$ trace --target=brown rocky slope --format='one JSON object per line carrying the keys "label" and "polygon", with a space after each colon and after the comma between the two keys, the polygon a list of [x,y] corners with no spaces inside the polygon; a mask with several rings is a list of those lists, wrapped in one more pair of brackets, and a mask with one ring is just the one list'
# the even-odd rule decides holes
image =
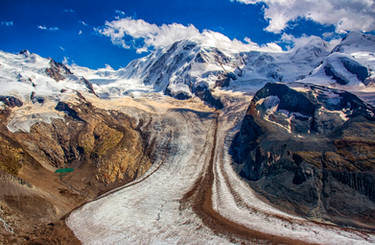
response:
{"label": "brown rocky slope", "polygon": [[[0,225],[7,228],[0,230],[0,244],[76,244],[80,243],[65,225],[62,218],[73,209],[107,191],[131,181],[144,174],[152,164],[149,155],[145,150],[147,142],[137,128],[136,121],[123,113],[116,111],[99,109],[86,100],[80,93],[75,98],[67,102],[59,102],[54,109],[66,115],[61,119],[54,119],[51,123],[39,122],[33,125],[29,132],[17,131],[13,133],[8,130],[7,125],[10,116],[17,107],[5,106],[0,112],[0,198]],[[64,173],[55,173],[55,169],[72,168],[74,172]]]}

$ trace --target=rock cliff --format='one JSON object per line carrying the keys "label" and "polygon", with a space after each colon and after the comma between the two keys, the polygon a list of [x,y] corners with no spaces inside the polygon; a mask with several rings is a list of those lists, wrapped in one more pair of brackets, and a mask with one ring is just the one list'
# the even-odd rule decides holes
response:
{"label": "rock cliff", "polygon": [[288,85],[269,83],[255,94],[252,100],[239,132],[232,143],[231,151],[234,161],[234,166],[238,173],[259,193],[265,197],[273,204],[287,211],[298,214],[317,221],[327,221],[339,224],[374,229],[375,197],[375,125],[374,108],[363,102],[357,97],[347,92],[309,84],[294,84]]}

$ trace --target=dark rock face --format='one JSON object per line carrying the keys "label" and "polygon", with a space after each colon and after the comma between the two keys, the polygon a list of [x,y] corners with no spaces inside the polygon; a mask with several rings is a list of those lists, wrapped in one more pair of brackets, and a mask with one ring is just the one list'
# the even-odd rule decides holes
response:
{"label": "dark rock face", "polygon": [[331,77],[338,83],[342,85],[345,85],[349,83],[350,81],[348,80],[340,74],[336,72],[332,65],[328,64],[324,67],[324,71],[326,75]]}
{"label": "dark rock face", "polygon": [[207,61],[205,59],[203,54],[202,53],[198,53],[195,58],[194,61],[198,63],[206,63]]}
{"label": "dark rock face", "polygon": [[257,92],[250,105],[239,132],[235,137],[230,148],[235,170],[258,192],[283,210],[301,215],[311,219],[327,220],[341,225],[375,229],[375,127],[374,108],[361,101],[358,97],[346,92],[308,84],[302,85],[297,89],[280,84],[268,84]]}
{"label": "dark rock face", "polygon": [[43,104],[45,100],[43,97],[39,96],[35,96],[35,92],[33,91],[30,96],[30,100],[35,104],[36,103]]}
{"label": "dark rock face", "polygon": [[269,96],[276,96],[280,99],[280,103],[278,107],[279,110],[285,110],[294,112],[298,112],[307,115],[312,116],[315,110],[315,106],[313,104],[305,95],[294,90],[285,85],[281,84],[267,83],[264,88],[258,91],[254,97],[255,101],[265,98]]}
{"label": "dark rock face", "polygon": [[208,87],[204,86],[197,86],[193,91],[193,93],[205,103],[209,106],[218,109],[222,109],[224,106],[220,99],[219,98],[215,98],[211,93]]}
{"label": "dark rock face", "polygon": [[80,79],[83,83],[84,83],[89,91],[89,93],[91,93],[97,96],[97,95],[93,87],[92,83],[88,81],[88,80],[83,77]]}
{"label": "dark rock face", "polygon": [[[347,57],[339,57],[339,60],[345,69],[356,76],[358,80],[365,84],[366,84],[365,79],[369,77],[369,73],[367,68],[356,61]],[[346,85],[350,82],[349,78],[337,71],[332,64],[328,63],[324,66],[324,71],[326,75],[331,77],[338,83],[342,85]]]}
{"label": "dark rock face", "polygon": [[6,106],[13,107],[21,107],[23,104],[23,102],[15,97],[11,96],[0,96],[0,101],[4,103]]}
{"label": "dark rock face", "polygon": [[365,80],[369,75],[367,68],[363,66],[357,62],[351,59],[345,57],[341,57],[340,60],[346,69],[357,76],[358,80],[364,82]]}
{"label": "dark rock face", "polygon": [[72,75],[72,73],[64,64],[57,62],[52,59],[50,61],[50,68],[46,68],[45,73],[52,78],[57,81],[63,80],[65,79],[65,75]]}
{"label": "dark rock face", "polygon": [[186,100],[191,98],[191,96],[183,92],[177,93],[178,94],[173,94],[169,88],[166,88],[164,92],[164,94],[175,98],[179,100]]}
{"label": "dark rock face", "polygon": [[228,87],[230,85],[230,81],[232,80],[236,80],[237,78],[235,74],[230,72],[231,73],[226,73],[222,75],[222,78],[216,81],[215,86],[216,87]]}
{"label": "dark rock face", "polygon": [[31,54],[29,50],[22,50],[18,53],[24,55],[26,57],[30,56],[30,54]]}
{"label": "dark rock face", "polygon": [[83,121],[78,115],[78,114],[74,109],[70,108],[68,104],[60,101],[56,106],[55,108],[57,111],[61,111],[65,112],[68,116],[74,119],[79,121]]}

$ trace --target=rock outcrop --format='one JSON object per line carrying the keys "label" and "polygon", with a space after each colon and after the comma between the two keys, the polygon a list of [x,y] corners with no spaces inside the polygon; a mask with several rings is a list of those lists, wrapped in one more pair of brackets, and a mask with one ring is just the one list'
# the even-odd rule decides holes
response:
{"label": "rock outcrop", "polygon": [[375,229],[375,125],[374,108],[364,103],[357,97],[347,92],[309,84],[293,84],[289,86],[281,84],[273,84],[269,83],[256,94],[251,102],[239,132],[235,137],[231,147],[231,152],[234,162],[234,167],[243,178],[258,192],[267,198],[270,202],[284,210],[304,216],[319,221],[327,220],[341,225],[353,226],[371,229]]}
{"label": "rock outcrop", "polygon": [[72,73],[64,64],[57,62],[52,59],[50,59],[50,67],[45,69],[46,74],[52,78],[57,81],[63,80],[67,77],[64,76],[71,75],[72,75]]}
{"label": "rock outcrop", "polygon": [[23,104],[23,102],[17,98],[13,96],[0,96],[0,101],[4,103],[6,106],[13,107],[21,107]]}

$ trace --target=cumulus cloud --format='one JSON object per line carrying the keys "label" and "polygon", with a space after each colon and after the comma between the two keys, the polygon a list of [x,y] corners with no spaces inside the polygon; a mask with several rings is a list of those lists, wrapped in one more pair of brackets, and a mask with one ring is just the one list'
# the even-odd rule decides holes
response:
{"label": "cumulus cloud", "polygon": [[[281,52],[281,47],[274,43],[271,43],[260,46],[247,38],[244,42],[234,39],[232,40],[223,34],[209,30],[200,31],[193,25],[187,25],[187,26],[177,23],[158,25],[149,23],[141,19],[134,19],[130,17],[115,20],[110,22],[106,21],[105,26],[100,28],[96,28],[96,31],[103,35],[110,37],[112,42],[125,48],[136,48],[138,53],[144,52],[154,48],[163,48],[168,46],[177,41],[184,40],[188,40],[195,41],[207,46],[217,47],[222,49],[238,51],[263,50]],[[135,45],[136,41],[140,40],[142,41],[142,45]]]}
{"label": "cumulus cloud", "polygon": [[14,22],[12,21],[1,21],[1,25],[4,26],[8,26],[9,27],[14,25]]}
{"label": "cumulus cloud", "polygon": [[300,37],[296,37],[290,34],[283,33],[280,42],[290,45],[286,47],[289,49],[294,48],[304,47],[310,44],[311,45],[325,45],[328,49],[332,49],[340,43],[341,39],[339,36],[336,38],[332,38],[334,36],[331,36],[331,39],[332,40],[326,41],[319,37],[314,35],[309,36],[303,35]]}
{"label": "cumulus cloud", "polygon": [[41,25],[38,25],[37,28],[41,30],[52,31],[56,31],[60,29],[57,27],[49,27]]}
{"label": "cumulus cloud", "polygon": [[371,0],[297,0],[230,0],[248,4],[265,3],[264,12],[265,18],[270,21],[266,30],[275,33],[279,33],[287,27],[289,21],[293,21],[299,18],[306,18],[325,25],[335,25],[337,33],[343,33],[347,31],[371,31],[375,30],[375,1]]}

